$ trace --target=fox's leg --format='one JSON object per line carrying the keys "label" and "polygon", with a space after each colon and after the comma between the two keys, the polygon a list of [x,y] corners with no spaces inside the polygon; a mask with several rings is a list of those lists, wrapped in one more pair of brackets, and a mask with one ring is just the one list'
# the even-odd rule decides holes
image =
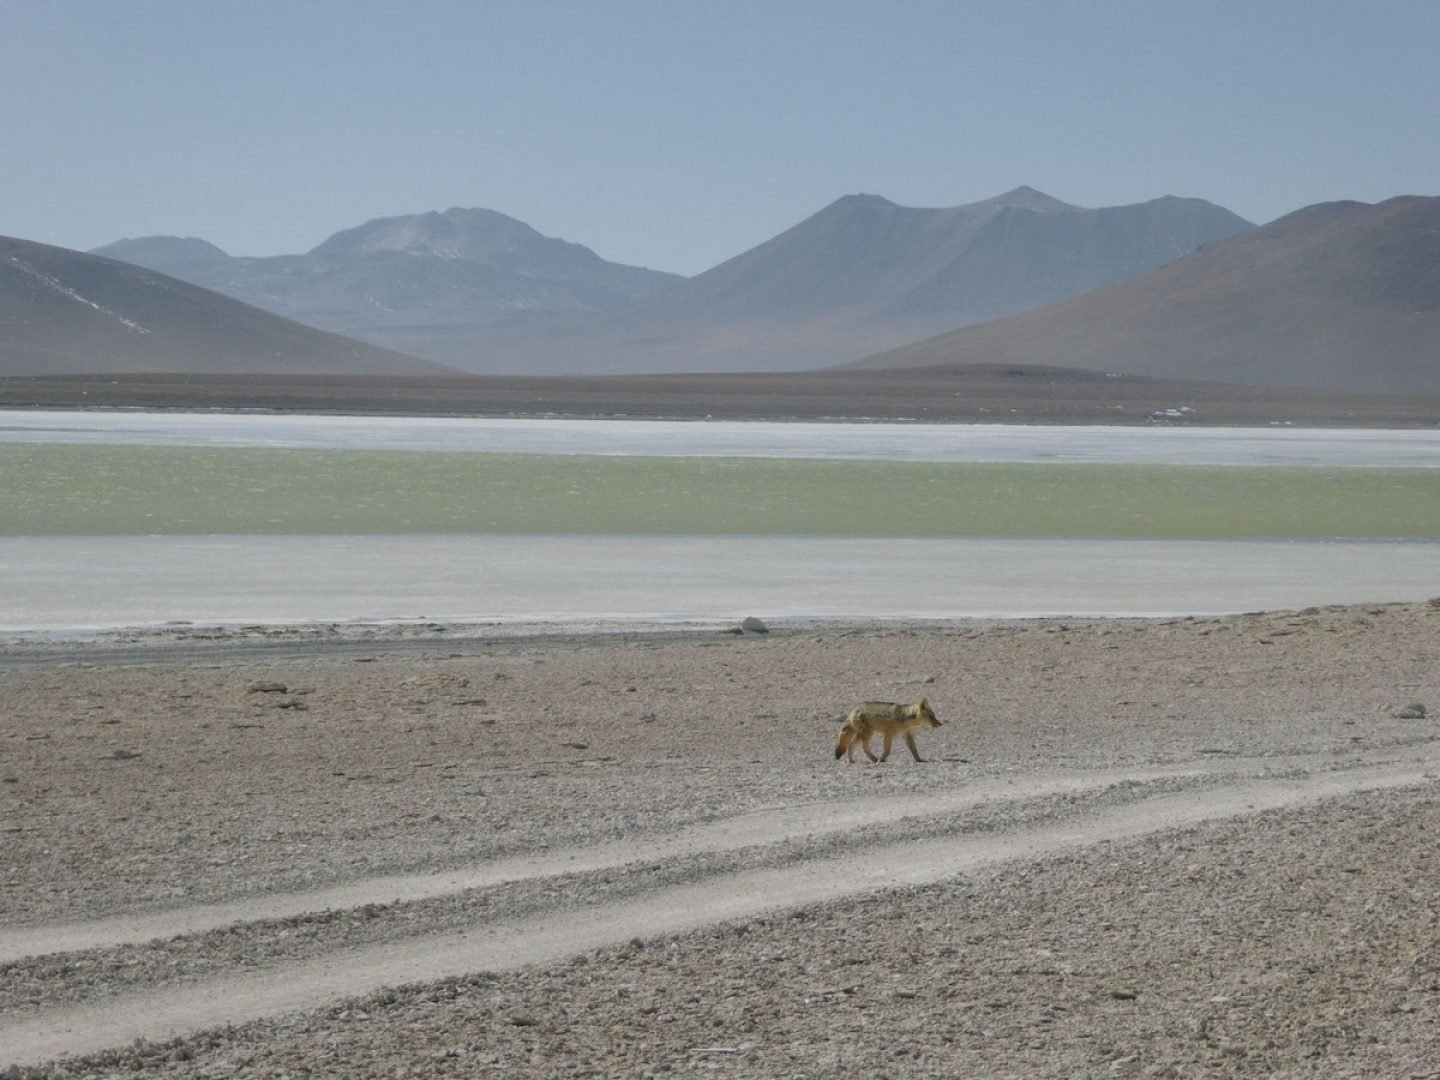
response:
{"label": "fox's leg", "polygon": [[888,732],[884,734],[883,748],[879,760],[882,762],[887,761],[891,751],[894,737],[893,733]]}
{"label": "fox's leg", "polygon": [[907,731],[904,736],[906,743],[916,762],[922,762],[923,760],[919,755],[915,739],[913,733]]}
{"label": "fox's leg", "polygon": [[872,763],[878,760],[873,751],[871,745],[873,734],[867,732],[861,741],[862,748]]}

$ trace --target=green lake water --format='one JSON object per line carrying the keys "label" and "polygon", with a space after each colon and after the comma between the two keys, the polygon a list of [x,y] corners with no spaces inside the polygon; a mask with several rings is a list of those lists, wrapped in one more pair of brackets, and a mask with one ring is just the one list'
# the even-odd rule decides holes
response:
{"label": "green lake water", "polygon": [[929,463],[696,457],[676,458],[251,448],[127,447],[23,444],[0,446],[0,535],[305,534],[502,533],[873,537],[1440,538],[1440,469],[1211,466],[1112,464]]}

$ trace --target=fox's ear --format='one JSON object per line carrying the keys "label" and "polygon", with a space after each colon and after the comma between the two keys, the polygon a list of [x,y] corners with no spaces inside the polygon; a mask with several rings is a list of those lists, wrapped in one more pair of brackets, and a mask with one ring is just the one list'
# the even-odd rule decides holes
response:
{"label": "fox's ear", "polygon": [[922,696],[918,704],[918,708],[928,708],[928,701],[927,697]]}

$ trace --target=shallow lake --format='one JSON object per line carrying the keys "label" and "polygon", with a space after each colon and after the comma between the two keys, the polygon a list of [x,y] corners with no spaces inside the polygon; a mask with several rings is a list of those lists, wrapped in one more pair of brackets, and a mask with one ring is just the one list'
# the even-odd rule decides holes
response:
{"label": "shallow lake", "polygon": [[1199,613],[1427,598],[1440,593],[1440,432],[1165,428],[1039,428],[944,425],[425,419],[208,414],[0,412],[0,628],[7,631],[193,622],[728,620],[739,616],[857,618]]}

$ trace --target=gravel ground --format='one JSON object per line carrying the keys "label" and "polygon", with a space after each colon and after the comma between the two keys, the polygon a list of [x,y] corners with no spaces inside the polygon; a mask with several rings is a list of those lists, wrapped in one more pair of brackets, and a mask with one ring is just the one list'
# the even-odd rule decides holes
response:
{"label": "gravel ground", "polygon": [[[0,1020],[134,992],[522,914],[581,919],[592,904],[761,867],[847,850],[854,858],[908,836],[1011,831],[1210,782],[1193,777],[1102,783],[1102,772],[1200,763],[1216,777],[1298,767],[1298,754],[1344,762],[1435,744],[1440,694],[1440,605],[1421,603],[1186,620],[1042,621],[891,627],[777,626],[767,635],[708,632],[499,638],[477,628],[433,628],[365,638],[297,631],[176,632],[125,640],[5,643],[0,656],[0,932],[119,913],[154,912],[652,836],[766,811],[859,803],[878,806],[871,827],[474,889],[450,896],[253,921],[165,940],[20,959],[0,967]],[[992,868],[945,883],[839,901],[585,953],[560,963],[391,990],[328,1008],[22,1070],[20,1076],[476,1075],[1021,1076],[1157,1075],[1440,1076],[1439,789],[1425,785],[1239,818]],[[911,700],[926,694],[946,726],[918,736],[929,762],[846,767],[830,754],[840,715],[859,699]],[[1046,774],[1096,775],[1093,790],[894,819],[882,807]]]}

